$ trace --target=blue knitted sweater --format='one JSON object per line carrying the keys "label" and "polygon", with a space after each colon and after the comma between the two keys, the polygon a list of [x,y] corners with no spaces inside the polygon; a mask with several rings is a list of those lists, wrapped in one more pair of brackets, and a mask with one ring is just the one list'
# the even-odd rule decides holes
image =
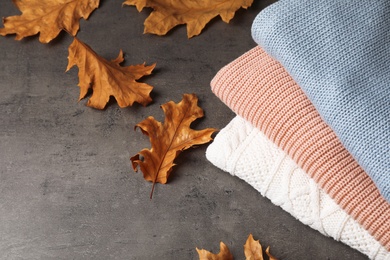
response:
{"label": "blue knitted sweater", "polygon": [[281,63],[310,99],[324,120],[334,131],[346,148],[373,180],[386,200],[390,202],[390,0],[384,0],[359,1],[353,0],[329,0],[325,1],[309,0],[281,0],[262,11],[256,18],[252,27],[252,35],[255,41],[270,55]]}

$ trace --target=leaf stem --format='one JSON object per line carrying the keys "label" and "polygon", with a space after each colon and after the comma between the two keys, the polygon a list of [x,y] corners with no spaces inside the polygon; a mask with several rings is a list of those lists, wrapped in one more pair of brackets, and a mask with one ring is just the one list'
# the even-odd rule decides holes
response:
{"label": "leaf stem", "polygon": [[155,188],[156,180],[153,182],[152,189],[150,195],[150,200],[152,200],[154,189]]}

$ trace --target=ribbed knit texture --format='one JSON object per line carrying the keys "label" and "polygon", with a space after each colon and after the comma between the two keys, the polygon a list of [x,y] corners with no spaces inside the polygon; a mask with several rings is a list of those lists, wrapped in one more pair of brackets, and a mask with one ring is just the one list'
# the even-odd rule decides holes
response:
{"label": "ribbed knit texture", "polygon": [[314,105],[323,119],[335,132],[345,147],[354,157],[376,184],[383,196],[390,202],[390,14],[390,0],[357,1],[353,0],[331,0],[325,1],[303,0],[281,0],[265,9],[256,17],[252,27],[252,35],[255,40],[266,52],[279,61],[303,90]]}
{"label": "ribbed knit texture", "polygon": [[335,134],[320,117],[312,104],[300,88],[293,80],[279,63],[266,54],[260,47],[255,47],[220,70],[211,82],[212,91],[229,107],[236,113],[250,122],[259,129],[272,141],[281,148],[327,193],[349,214],[389,250],[390,248],[390,205],[380,194],[373,182],[342,145]]}
{"label": "ribbed knit texture", "polygon": [[241,117],[237,116],[224,128],[218,133],[215,139],[206,152],[207,159],[223,170],[244,180],[265,196],[303,223],[318,231],[359,251],[373,259],[390,259],[390,253],[350,216],[344,211],[322,190],[318,186],[288,155],[267,138],[264,134]]}

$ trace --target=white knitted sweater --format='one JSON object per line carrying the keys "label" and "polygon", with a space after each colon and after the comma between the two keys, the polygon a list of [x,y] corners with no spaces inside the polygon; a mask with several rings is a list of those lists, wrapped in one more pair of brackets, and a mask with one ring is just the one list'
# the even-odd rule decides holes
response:
{"label": "white knitted sweater", "polygon": [[286,153],[269,140],[264,134],[241,117],[237,116],[224,128],[220,131],[213,142],[206,151],[206,156],[208,160],[221,169],[244,180],[265,196],[303,223],[338,241],[340,241],[373,259],[390,259],[390,253],[363,228],[343,210],[322,190],[316,184]]}

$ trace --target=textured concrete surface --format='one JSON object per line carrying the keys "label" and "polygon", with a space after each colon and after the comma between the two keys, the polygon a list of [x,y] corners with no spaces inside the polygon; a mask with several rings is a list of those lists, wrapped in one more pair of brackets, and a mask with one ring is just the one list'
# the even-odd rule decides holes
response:
{"label": "textured concrete surface", "polygon": [[[148,140],[138,131],[133,131],[133,126],[151,114],[161,121],[163,113],[159,106],[170,100],[178,102],[184,93],[196,93],[207,116],[193,125],[197,128],[210,127],[222,128],[234,117],[233,113],[210,92],[209,82],[221,67],[255,46],[250,35],[251,23],[257,13],[272,1],[256,1],[249,10],[240,10],[229,25],[215,18],[198,37],[187,40],[185,26],[176,27],[165,37],[143,34],[143,22],[151,10],[138,13],[134,7],[121,7],[121,1],[104,0],[88,21],[82,21],[78,37],[107,59],[115,58],[121,48],[126,53],[125,65],[157,62],[155,73],[141,80],[155,86],[152,95],[154,103],[146,107],[137,106],[121,109],[113,101],[103,112],[85,106],[86,99],[77,103],[79,92],[76,67],[65,74],[68,53],[67,48],[73,39],[64,33],[49,45],[40,44],[36,36],[17,42],[13,36],[0,38],[0,259],[197,259],[196,247],[219,252],[219,241],[224,241],[230,248],[236,259],[243,259],[243,245],[250,232],[266,246],[270,245],[272,254],[282,259],[366,259],[363,255],[305,226],[263,197],[248,185],[211,165],[205,158],[206,145],[184,152],[178,159],[172,178],[168,185],[157,185],[153,200],[149,200],[151,184],[143,180],[142,174],[133,172],[128,158],[149,145]],[[11,1],[1,1],[0,17],[19,14]]]}

